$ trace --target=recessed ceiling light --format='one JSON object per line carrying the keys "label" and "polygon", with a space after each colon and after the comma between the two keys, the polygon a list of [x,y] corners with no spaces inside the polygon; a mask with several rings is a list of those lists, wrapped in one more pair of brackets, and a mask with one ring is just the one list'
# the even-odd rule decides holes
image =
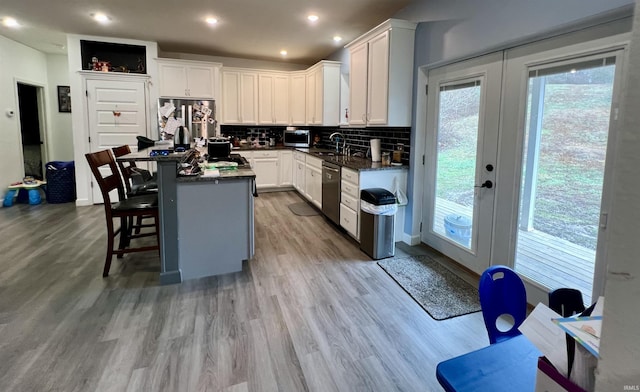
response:
{"label": "recessed ceiling light", "polygon": [[6,17],[2,19],[3,26],[15,28],[20,26],[16,19],[10,17]]}
{"label": "recessed ceiling light", "polygon": [[286,56],[287,55],[287,51],[285,50],[281,50],[280,53],[282,56]]}
{"label": "recessed ceiling light", "polygon": [[110,19],[106,14],[100,13],[94,13],[96,14],[92,14],[93,19],[102,24],[105,24],[109,22],[110,20]]}
{"label": "recessed ceiling light", "polygon": [[320,18],[316,15],[312,14],[308,16],[307,19],[312,22],[315,22]]}
{"label": "recessed ceiling light", "polygon": [[342,39],[342,37],[337,35],[333,37],[333,40],[336,42],[340,42]]}
{"label": "recessed ceiling light", "polygon": [[207,19],[206,17],[206,22],[210,25],[214,25],[218,23],[218,20],[216,18],[212,17],[208,17]]}

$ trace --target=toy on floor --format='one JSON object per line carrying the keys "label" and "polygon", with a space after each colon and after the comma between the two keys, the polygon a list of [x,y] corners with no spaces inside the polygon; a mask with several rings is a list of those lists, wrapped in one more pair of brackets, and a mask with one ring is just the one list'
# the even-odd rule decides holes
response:
{"label": "toy on floor", "polygon": [[9,207],[13,205],[14,199],[17,195],[18,202],[22,202],[21,193],[27,192],[28,202],[31,205],[36,205],[41,203],[42,199],[41,200],[40,188],[42,185],[46,185],[46,181],[38,180],[30,176],[26,176],[22,182],[16,182],[9,185],[8,188],[9,189],[4,198],[3,205],[5,207]]}

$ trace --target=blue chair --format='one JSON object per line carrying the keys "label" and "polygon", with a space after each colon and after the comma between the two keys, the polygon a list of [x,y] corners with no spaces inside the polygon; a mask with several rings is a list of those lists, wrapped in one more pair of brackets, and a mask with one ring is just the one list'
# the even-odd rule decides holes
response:
{"label": "blue chair", "polygon": [[[489,336],[490,344],[494,344],[511,338],[521,334],[518,328],[526,318],[527,304],[525,287],[520,277],[513,270],[506,266],[496,265],[485,270],[481,276],[479,284],[479,295],[481,307],[486,328]],[[508,330],[504,331],[499,329],[497,323],[499,318],[504,315],[510,315],[513,319],[514,323]]]}

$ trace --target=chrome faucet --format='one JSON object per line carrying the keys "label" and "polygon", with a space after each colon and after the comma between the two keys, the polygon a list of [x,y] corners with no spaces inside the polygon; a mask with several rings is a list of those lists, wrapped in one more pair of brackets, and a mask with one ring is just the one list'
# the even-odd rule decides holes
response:
{"label": "chrome faucet", "polygon": [[342,138],[342,148],[343,154],[346,150],[346,139],[344,135],[342,133],[338,132],[333,132],[329,137],[329,138],[332,142],[336,137],[336,153],[339,153],[339,143],[338,138]]}

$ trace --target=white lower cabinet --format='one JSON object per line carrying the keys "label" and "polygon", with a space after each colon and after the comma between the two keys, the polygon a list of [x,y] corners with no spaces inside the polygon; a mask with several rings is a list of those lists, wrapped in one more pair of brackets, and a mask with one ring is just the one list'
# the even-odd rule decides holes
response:
{"label": "white lower cabinet", "polygon": [[305,158],[306,154],[296,151],[294,151],[293,155],[294,159],[293,166],[293,186],[299,193],[304,195],[305,184],[306,166]]}
{"label": "white lower cabinet", "polygon": [[340,203],[340,225],[354,238],[358,239],[358,213],[345,205],[346,204]]}
{"label": "white lower cabinet", "polygon": [[322,208],[322,159],[309,156],[306,156],[305,163],[305,177],[304,196],[318,208]]}
{"label": "white lower cabinet", "polygon": [[253,150],[251,151],[242,151],[238,153],[247,159],[256,175],[256,187],[259,189],[267,189],[288,188],[292,186],[294,176],[293,151],[289,150]]}
{"label": "white lower cabinet", "polygon": [[341,173],[341,184],[340,225],[353,237],[358,240],[359,238],[359,198],[359,175],[357,171],[343,167]]}
{"label": "white lower cabinet", "polygon": [[278,187],[287,187],[293,185],[293,155],[292,151],[288,150],[281,150],[279,159],[278,163],[279,167],[279,176]]}
{"label": "white lower cabinet", "polygon": [[258,189],[279,187],[279,151],[261,151],[257,150],[252,152],[253,156],[252,168],[256,175],[256,186]]}

